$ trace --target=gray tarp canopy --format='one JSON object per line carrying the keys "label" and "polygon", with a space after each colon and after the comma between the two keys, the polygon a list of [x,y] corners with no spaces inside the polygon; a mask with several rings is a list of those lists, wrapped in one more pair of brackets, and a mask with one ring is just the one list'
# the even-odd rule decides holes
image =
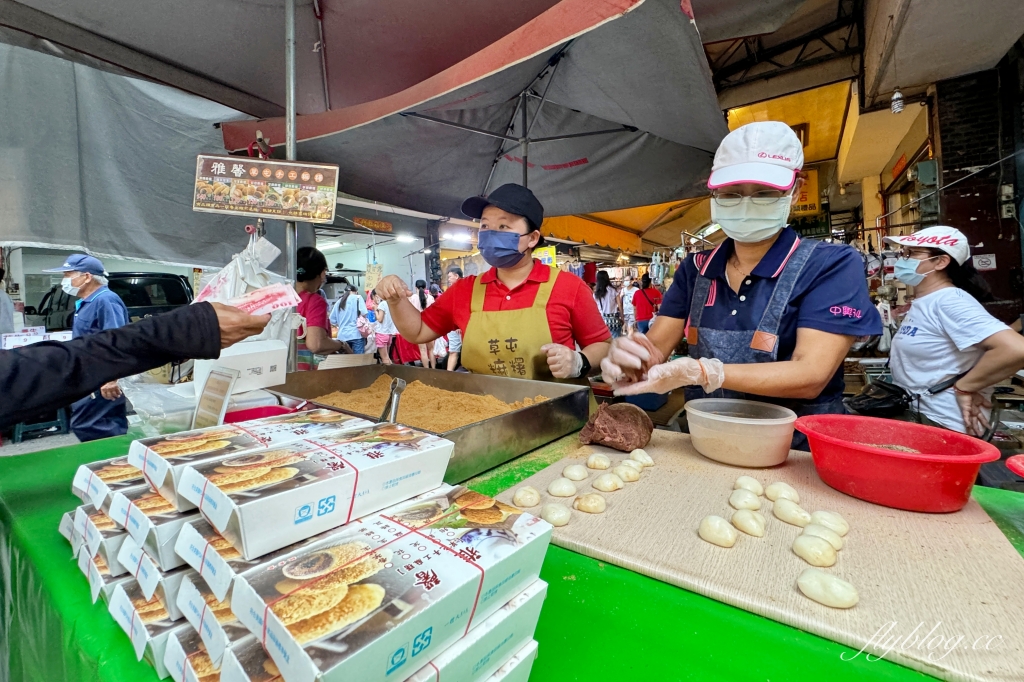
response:
{"label": "gray tarp canopy", "polygon": [[[714,152],[727,128],[718,105],[697,29],[675,0],[619,0],[597,3],[591,0],[565,0],[508,35],[439,74],[391,96],[339,110],[299,117],[297,124],[299,158],[340,164],[340,187],[359,196],[444,215],[457,215],[462,200],[509,182],[523,182],[524,155],[530,184],[550,215],[605,211],[703,195]],[[276,145],[283,141],[283,119],[227,123],[222,127],[228,150],[243,150],[260,130]],[[529,130],[528,156],[519,141]]]}

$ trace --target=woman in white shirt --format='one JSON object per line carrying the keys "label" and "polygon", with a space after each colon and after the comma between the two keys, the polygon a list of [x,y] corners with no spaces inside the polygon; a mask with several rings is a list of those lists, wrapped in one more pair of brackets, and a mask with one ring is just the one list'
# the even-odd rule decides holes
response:
{"label": "woman in white shirt", "polygon": [[[421,312],[434,303],[434,296],[426,292],[427,283],[423,280],[418,280],[415,282],[416,292],[409,297],[410,301],[417,310]],[[417,344],[418,346],[422,367],[427,368],[434,369],[436,361],[433,350],[433,344]]]}
{"label": "woman in white shirt", "polygon": [[[966,236],[952,227],[935,226],[910,235],[885,238],[901,247],[901,255],[895,266],[895,277],[914,288],[914,300],[891,345],[890,362],[894,383],[919,397],[919,411],[924,417],[948,429],[976,436],[982,435],[990,424],[992,386],[1024,368],[1024,338],[988,313],[977,299],[992,298],[985,284],[968,260],[971,254]],[[962,374],[951,388],[932,395],[927,389]]]}
{"label": "woman in white shirt", "polygon": [[609,274],[603,270],[599,270],[596,276],[596,284],[593,294],[599,310],[614,338],[621,334],[622,325],[621,312],[619,308],[619,302],[618,291],[612,286]]}

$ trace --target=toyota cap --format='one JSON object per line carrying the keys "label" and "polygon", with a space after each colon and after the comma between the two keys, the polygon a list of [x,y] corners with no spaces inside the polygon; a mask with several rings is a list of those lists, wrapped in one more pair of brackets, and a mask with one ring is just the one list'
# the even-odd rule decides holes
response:
{"label": "toyota cap", "polygon": [[712,170],[707,186],[712,190],[722,187],[745,183],[756,183],[782,190],[789,190],[795,183],[797,175],[804,163],[803,147],[798,137],[786,123],[774,121],[752,123],[742,126],[731,132],[723,139],[715,155]]}
{"label": "toyota cap", "polygon": [[921,230],[910,235],[889,236],[885,237],[884,241],[908,247],[931,248],[941,250],[957,261],[962,266],[970,256],[970,247],[966,236],[958,230],[949,226],[935,226]]}

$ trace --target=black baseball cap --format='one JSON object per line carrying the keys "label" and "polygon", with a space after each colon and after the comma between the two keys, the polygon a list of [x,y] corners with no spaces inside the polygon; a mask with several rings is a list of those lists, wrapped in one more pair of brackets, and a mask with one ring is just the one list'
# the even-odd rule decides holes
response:
{"label": "black baseball cap", "polygon": [[[544,210],[542,205],[531,190],[519,184],[510,183],[501,186],[487,196],[478,196],[469,198],[464,201],[461,209],[464,215],[471,218],[480,219],[484,210],[488,206],[494,206],[502,210],[525,218],[531,231],[539,231],[544,217]],[[542,234],[540,240],[535,248],[543,246],[545,242]]]}

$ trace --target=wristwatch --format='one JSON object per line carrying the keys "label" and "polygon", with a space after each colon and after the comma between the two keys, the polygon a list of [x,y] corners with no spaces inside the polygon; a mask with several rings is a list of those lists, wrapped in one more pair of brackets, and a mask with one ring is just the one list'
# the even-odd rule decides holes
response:
{"label": "wristwatch", "polygon": [[577,351],[581,358],[582,362],[582,366],[579,374],[576,375],[576,378],[584,378],[588,376],[590,371],[592,368],[590,363],[587,357],[583,352]]}

